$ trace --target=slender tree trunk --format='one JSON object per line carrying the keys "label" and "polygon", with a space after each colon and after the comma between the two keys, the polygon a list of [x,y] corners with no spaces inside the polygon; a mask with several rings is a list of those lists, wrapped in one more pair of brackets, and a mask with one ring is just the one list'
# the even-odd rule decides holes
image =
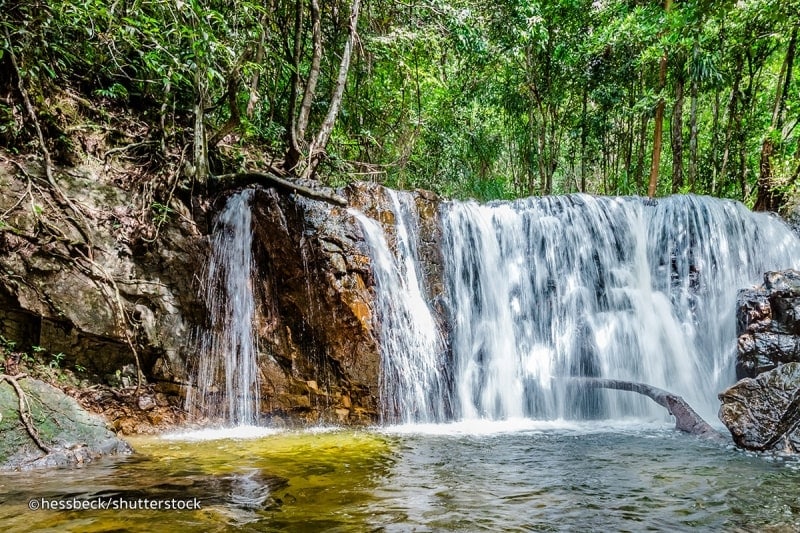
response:
{"label": "slender tree trunk", "polygon": [[672,163],[672,193],[678,193],[682,189],[684,184],[683,169],[683,116],[684,94],[684,75],[678,74],[675,84],[675,101],[673,109],[671,125]]}
{"label": "slender tree trunk", "polygon": [[[653,149],[650,174],[648,188],[648,196],[652,198],[656,195],[662,145],[663,118],[666,101],[662,96],[657,104],[655,118]],[[665,54],[661,59],[659,79],[659,85],[662,90],[663,88],[666,76],[667,59]]]}
{"label": "slender tree trunk", "polygon": [[535,141],[536,122],[534,106],[530,102],[528,112],[528,124],[526,138],[527,145],[525,154],[526,158],[527,188],[528,188],[527,195],[533,195],[536,189],[535,182],[535,175],[533,169],[534,158],[536,146]]}
{"label": "slender tree trunk", "polygon": [[648,114],[642,114],[641,118],[638,143],[636,167],[635,172],[635,181],[637,194],[640,194],[643,190],[643,180],[644,176],[646,143],[649,119]]}
{"label": "slender tree trunk", "polygon": [[306,129],[307,129],[317,83],[319,77],[322,52],[322,42],[320,8],[317,0],[310,0],[311,10],[312,32],[313,49],[311,63],[308,78],[306,82],[303,99],[301,105],[299,117],[297,118],[295,138],[301,142],[305,139]]}
{"label": "slender tree trunk", "polygon": [[[662,93],[656,108],[653,150],[650,175],[648,189],[648,196],[652,198],[656,195],[662,145],[663,116],[666,103]],[[663,92],[666,83],[667,65],[667,52],[665,49],[660,61],[659,72],[659,92]],[[664,9],[665,13],[669,13],[672,6],[672,0],[665,0],[664,5]]]}
{"label": "slender tree trunk", "polygon": [[[743,66],[743,59],[740,53],[736,60],[736,68],[734,78],[734,83],[731,92],[728,108],[728,117],[722,161],[718,178],[724,180],[727,173],[727,167],[730,155],[731,143],[733,136],[734,126],[737,122],[737,106],[741,77]],[[712,194],[716,192],[716,182],[712,188]]]}
{"label": "slender tree trunk", "polygon": [[[258,88],[260,80],[260,69],[256,69],[252,75],[249,88],[249,96],[246,108],[246,115],[249,120],[253,117],[259,98]],[[260,21],[261,33],[254,61],[256,65],[261,65],[264,60],[265,54],[266,38],[268,30],[268,19],[265,13]],[[272,1],[267,8],[269,13],[272,9]]]}
{"label": "slender tree trunk", "polygon": [[[797,26],[792,31],[785,58],[781,68],[777,87],[774,107],[770,126],[763,140],[760,157],[759,176],[757,184],[758,188],[758,194],[754,209],[761,211],[777,211],[783,202],[780,193],[775,190],[776,185],[773,181],[771,159],[775,149],[776,137],[781,135],[786,96],[790,88],[796,46]],[[778,137],[777,142],[781,142]]]}
{"label": "slender tree trunk", "polygon": [[294,171],[301,159],[302,153],[299,145],[299,141],[296,136],[297,132],[295,125],[298,93],[299,93],[300,75],[300,63],[302,51],[303,0],[297,0],[295,7],[294,36],[293,53],[291,60],[290,95],[289,94],[287,121],[286,123],[287,143],[288,147],[284,163],[284,170],[290,172]]}
{"label": "slender tree trunk", "polygon": [[194,128],[193,155],[194,175],[195,179],[199,184],[203,184],[207,183],[208,177],[208,146],[206,141],[205,120],[204,114],[207,100],[208,89],[206,72],[202,62],[198,61],[196,65],[195,76],[195,104],[194,108],[195,122]]}
{"label": "slender tree trunk", "polygon": [[712,112],[712,120],[711,131],[712,133],[708,161],[710,161],[712,174],[711,176],[710,189],[712,195],[715,194],[720,169],[719,160],[715,157],[718,152],[719,141],[720,107],[720,92],[718,89],[715,94]]}
{"label": "slender tree trunk", "polygon": [[627,180],[630,180],[632,169],[632,163],[635,129],[634,116],[629,113],[626,130],[627,132],[626,136],[625,159],[624,165]]}
{"label": "slender tree trunk", "polygon": [[348,36],[344,48],[335,87],[327,113],[320,127],[318,134],[310,144],[308,158],[308,165],[303,174],[303,178],[309,178],[313,176],[323,156],[340,108],[346,84],[352,53],[357,37],[357,28],[360,5],[360,0],[353,0],[351,7],[349,19]]}
{"label": "slender tree trunk", "polygon": [[586,186],[587,182],[586,177],[586,152],[588,132],[587,122],[588,88],[584,86],[582,102],[582,109],[580,149],[580,192],[586,192]]}
{"label": "slender tree trunk", "polygon": [[692,76],[690,91],[690,97],[691,101],[690,108],[690,120],[689,157],[688,178],[691,192],[695,191],[697,177],[698,155],[698,134],[697,115],[698,99],[699,83],[696,76]]}

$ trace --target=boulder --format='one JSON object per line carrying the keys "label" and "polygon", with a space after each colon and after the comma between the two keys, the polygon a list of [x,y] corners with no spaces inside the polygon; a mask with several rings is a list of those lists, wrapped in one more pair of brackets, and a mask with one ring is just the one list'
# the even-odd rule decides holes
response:
{"label": "boulder", "polygon": [[107,429],[103,419],[82,409],[75,400],[58,389],[39,380],[24,378],[16,380],[28,406],[30,423],[41,442],[50,452],[45,452],[34,440],[26,428],[20,415],[20,398],[12,383],[4,377],[0,384],[0,470],[20,470],[45,467],[74,465],[88,462],[105,455],[129,454],[133,451],[130,446]]}
{"label": "boulder", "polygon": [[782,365],[772,370],[760,374],[755,378],[747,378],[743,379],[719,395],[722,404],[718,416],[730,431],[735,443],[742,448],[760,451],[783,451],[789,453],[800,453],[800,363],[793,362]]}
{"label": "boulder", "polygon": [[738,295],[737,306],[737,331],[738,337],[737,378],[754,377],[788,362],[800,362],[800,272],[791,270],[776,272],[769,272],[764,275],[764,284],[760,287],[741,290]]}

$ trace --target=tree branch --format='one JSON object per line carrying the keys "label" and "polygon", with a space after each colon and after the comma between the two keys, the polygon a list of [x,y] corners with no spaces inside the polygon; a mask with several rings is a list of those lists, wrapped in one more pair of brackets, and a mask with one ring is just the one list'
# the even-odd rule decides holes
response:
{"label": "tree branch", "polygon": [[238,173],[220,175],[215,177],[213,181],[218,189],[225,189],[252,184],[260,184],[277,189],[281,191],[300,195],[309,198],[326,202],[338,206],[347,206],[347,200],[333,193],[304,186],[283,178],[279,177],[272,173],[250,172]]}
{"label": "tree branch", "polygon": [[676,422],[676,429],[694,435],[708,439],[721,441],[726,439],[693,410],[683,398],[667,391],[647,384],[619,380],[583,377],[570,378],[570,382],[588,388],[601,388],[636,392],[650,398],[658,404],[667,409],[671,415],[675,416]]}

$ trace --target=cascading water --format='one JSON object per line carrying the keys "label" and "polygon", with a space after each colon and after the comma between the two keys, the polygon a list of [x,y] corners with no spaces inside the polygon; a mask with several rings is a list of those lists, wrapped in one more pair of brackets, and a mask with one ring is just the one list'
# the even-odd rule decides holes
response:
{"label": "cascading water", "polygon": [[381,227],[378,223],[358,212],[352,211],[362,227],[371,252],[377,291],[377,313],[381,328],[382,364],[380,383],[383,418],[389,422],[421,422],[440,421],[445,418],[448,401],[448,391],[443,364],[444,345],[439,326],[427,304],[416,248],[418,235],[416,211],[410,194],[387,190],[396,223],[396,258],[391,252]]}
{"label": "cascading water", "polygon": [[206,269],[203,294],[210,312],[210,329],[200,335],[197,367],[193,384],[196,388],[195,394],[187,395],[188,411],[214,419],[219,418],[232,425],[250,425],[258,422],[260,399],[257,362],[258,350],[254,327],[255,304],[252,287],[253,272],[251,211],[252,189],[246,189],[231,196],[217,218],[211,240],[211,255]]}
{"label": "cascading water", "polygon": [[396,259],[391,255],[378,225],[360,216],[373,256],[383,336],[383,399],[398,420],[423,422],[453,419],[532,417],[537,419],[612,418],[628,416],[663,416],[663,411],[642,396],[614,391],[582,390],[570,383],[569,376],[590,376],[644,382],[680,394],[707,419],[715,420],[717,393],[734,380],[735,300],[738,289],[758,281],[764,271],[800,266],[800,242],[782,222],[768,215],[752,213],[739,203],[696,196],[676,196],[651,202],[636,197],[614,198],[573,195],[491,203],[447,202],[441,212],[449,327],[449,352],[430,330],[436,323],[423,298],[412,237],[408,232],[409,210],[393,196],[397,234]]}

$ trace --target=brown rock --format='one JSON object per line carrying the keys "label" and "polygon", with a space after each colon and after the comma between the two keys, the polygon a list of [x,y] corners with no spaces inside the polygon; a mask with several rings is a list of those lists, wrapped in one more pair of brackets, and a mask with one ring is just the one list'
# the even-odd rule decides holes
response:
{"label": "brown rock", "polygon": [[719,395],[722,405],[718,416],[728,428],[736,444],[742,448],[761,451],[768,450],[779,450],[800,453],[800,363],[788,363],[753,378],[743,379]]}

